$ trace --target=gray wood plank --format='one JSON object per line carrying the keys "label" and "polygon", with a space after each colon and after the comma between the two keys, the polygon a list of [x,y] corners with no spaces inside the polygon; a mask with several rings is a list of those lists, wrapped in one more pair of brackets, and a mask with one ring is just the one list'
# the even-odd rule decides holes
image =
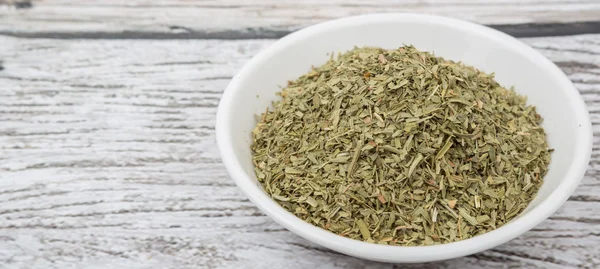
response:
{"label": "gray wood plank", "polygon": [[[170,0],[164,1],[142,0],[123,1],[119,0],[102,0],[84,1],[62,0],[31,1],[26,0],[4,0],[4,7],[0,6],[0,34],[18,36],[56,38],[224,38],[232,39],[247,38],[275,38],[305,26],[331,19],[360,14],[384,12],[413,12],[435,14],[453,17],[490,25],[497,25],[501,28],[519,36],[531,35],[543,33],[547,36],[555,34],[558,24],[600,21],[600,2],[595,0],[530,0],[526,1],[504,0],[485,1],[475,0],[432,0],[428,1],[412,0],[405,1],[383,0],[368,1],[360,0],[313,0],[305,1],[283,0],[258,0],[254,1],[232,0],[206,0],[202,1]],[[597,24],[569,25],[569,31],[600,31]],[[532,25],[551,23],[540,30],[536,28],[530,29]],[[516,24],[525,24],[525,28],[507,27]]]}
{"label": "gray wood plank", "polygon": [[[394,268],[394,265],[370,262],[338,254],[308,242],[277,225],[250,203],[229,178],[221,162],[215,145],[214,120],[219,97],[230,79],[253,55],[273,42],[269,40],[70,40],[0,37],[0,60],[4,69],[0,71],[0,267],[13,268],[372,268]],[[429,268],[600,268],[600,149],[597,145],[600,126],[600,34],[564,37],[522,39],[559,65],[580,90],[591,112],[596,136],[592,159],[585,179],[568,202],[548,220],[517,239],[491,250],[464,258],[430,264]],[[411,265],[403,268],[422,268],[423,265]]]}

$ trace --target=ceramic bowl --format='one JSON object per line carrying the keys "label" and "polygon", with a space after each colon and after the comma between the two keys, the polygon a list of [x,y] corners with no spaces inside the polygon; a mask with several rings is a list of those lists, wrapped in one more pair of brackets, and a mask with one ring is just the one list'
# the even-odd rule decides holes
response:
{"label": "ceramic bowl", "polygon": [[[583,177],[591,154],[592,144],[592,134],[589,114],[581,97],[568,78],[557,66],[530,47],[512,37],[490,28],[472,23],[443,17],[413,14],[374,14],[329,21],[302,29],[281,39],[262,51],[246,64],[232,80],[226,89],[219,104],[216,123],[217,140],[222,159],[228,172],[239,187],[257,207],[278,223],[294,233],[317,244],[342,253],[366,259],[388,262],[424,262],[454,258],[486,250],[506,242],[526,232],[547,218],[565,202]],[[528,103],[536,106],[542,117],[550,147],[555,149],[543,184],[536,197],[525,211],[510,222],[495,230],[467,240],[439,245],[410,247],[381,245],[363,242],[340,236],[307,223],[282,208],[265,193],[256,178],[251,160],[251,132],[256,123],[256,115],[260,115],[277,98],[276,94],[288,80],[292,80],[309,71],[312,65],[317,66],[327,62],[330,52],[344,52],[356,46],[373,46],[392,49],[404,44],[411,44],[420,50],[429,51],[446,59],[463,62],[486,72],[496,74],[496,80],[506,87],[514,86],[517,93],[528,97]]]}

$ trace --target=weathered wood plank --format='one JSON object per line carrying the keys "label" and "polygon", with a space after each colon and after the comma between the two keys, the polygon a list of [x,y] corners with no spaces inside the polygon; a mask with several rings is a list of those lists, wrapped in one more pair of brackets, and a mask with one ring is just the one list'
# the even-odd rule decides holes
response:
{"label": "weathered wood plank", "polygon": [[[4,68],[0,73],[0,264],[9,268],[175,268],[365,268],[394,268],[394,265],[375,263],[340,255],[310,243],[285,230],[258,211],[244,196],[227,176],[215,146],[214,119],[218,100],[230,77],[253,55],[274,41],[268,40],[226,41],[220,40],[55,40],[0,37],[0,59]],[[592,162],[584,180],[571,199],[552,217],[521,237],[495,249],[464,258],[431,264],[431,268],[553,268],[600,267],[600,147],[595,143]],[[569,75],[583,95],[591,112],[598,143],[600,130],[600,35],[523,39],[554,61]]]}
{"label": "weathered wood plank", "polygon": [[[202,37],[222,38],[243,37],[278,37],[292,30],[323,21],[353,15],[383,12],[420,12],[447,16],[464,19],[484,24],[563,23],[593,21],[600,21],[600,2],[593,0],[534,0],[526,1],[504,0],[485,1],[475,0],[434,0],[426,1],[414,0],[404,1],[382,0],[373,1],[351,0],[310,1],[274,0],[244,1],[240,0],[213,0],[197,1],[175,0],[162,1],[142,0],[127,1],[113,0],[78,1],[67,0],[27,1],[4,0],[5,7],[0,7],[0,33],[20,36],[110,38],[137,37],[152,38],[181,37],[195,38]],[[592,31],[595,26],[574,26]],[[524,31],[522,28],[513,31]],[[19,4],[5,4],[10,2]]]}

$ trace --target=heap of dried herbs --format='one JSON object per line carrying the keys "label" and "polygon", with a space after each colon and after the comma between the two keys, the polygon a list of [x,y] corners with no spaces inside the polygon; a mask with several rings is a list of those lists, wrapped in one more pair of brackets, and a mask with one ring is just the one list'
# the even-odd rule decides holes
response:
{"label": "heap of dried herbs", "polygon": [[343,54],[293,81],[280,93],[282,100],[274,103],[274,109],[263,114],[253,132],[252,152],[256,175],[268,194],[283,207],[305,221],[342,236],[374,243],[396,245],[429,245],[463,240],[492,230],[508,222],[522,211],[534,197],[542,182],[551,158],[544,131],[539,125],[542,120],[533,107],[526,105],[526,99],[499,85],[490,75],[469,66],[440,58],[409,46],[393,50],[374,48],[357,48]]}

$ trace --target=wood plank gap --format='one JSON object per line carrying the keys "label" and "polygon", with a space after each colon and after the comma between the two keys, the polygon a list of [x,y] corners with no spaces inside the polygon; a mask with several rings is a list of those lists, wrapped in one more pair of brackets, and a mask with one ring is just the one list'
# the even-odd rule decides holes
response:
{"label": "wood plank gap", "polygon": [[[166,40],[206,40],[210,39],[223,40],[277,39],[296,31],[297,30],[286,30],[262,28],[249,28],[237,30],[209,31],[198,31],[183,27],[173,25],[168,27],[172,30],[172,33],[145,31],[101,32],[32,32],[0,31],[0,36],[6,36],[24,38],[63,39],[106,39],[111,40],[122,39],[129,40],[133,39]],[[533,37],[568,36],[572,35],[593,34],[600,34],[600,21],[590,21],[586,22],[560,23],[536,23],[514,24],[486,25],[490,27],[510,35],[518,38]]]}

